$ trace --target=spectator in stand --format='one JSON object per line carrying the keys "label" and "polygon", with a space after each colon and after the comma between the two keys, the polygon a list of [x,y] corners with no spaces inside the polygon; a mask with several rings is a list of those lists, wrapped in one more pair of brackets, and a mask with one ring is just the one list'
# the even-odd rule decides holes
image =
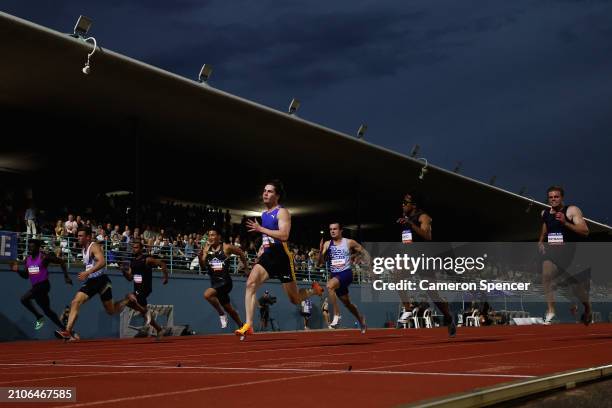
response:
{"label": "spectator in stand", "polygon": [[106,235],[110,237],[112,231],[113,231],[111,223],[107,223],[106,226],[105,231],[105,235]]}
{"label": "spectator in stand", "polygon": [[57,221],[54,231],[56,239],[59,242],[61,239],[65,234],[63,223],[61,219]]}
{"label": "spectator in stand", "polygon": [[145,225],[143,235],[143,239],[145,240],[147,244],[153,239],[155,238],[154,233],[148,225]]}
{"label": "spectator in stand", "polygon": [[124,241],[128,243],[130,242],[132,235],[131,231],[128,225],[126,225],[125,224],[124,231],[122,234],[123,238],[124,236]]}
{"label": "spectator in stand", "polygon": [[65,223],[65,228],[66,236],[70,238],[75,238],[76,236],[76,232],[78,227],[78,223],[74,220],[74,216],[72,214],[68,214],[68,219]]}
{"label": "spectator in stand", "polygon": [[133,233],[133,240],[140,240],[141,236],[140,235],[140,228],[136,227],[135,226]]}
{"label": "spectator in stand", "polygon": [[110,237],[112,241],[116,241],[115,240],[120,243],[121,239],[120,229],[119,225],[115,225],[113,230],[110,233]]}
{"label": "spectator in stand", "polygon": [[28,209],[27,208],[24,215],[24,219],[26,226],[26,231],[27,235],[32,236],[36,236],[37,232],[36,221],[36,211],[35,207],[32,203]]}
{"label": "spectator in stand", "polygon": [[80,215],[79,214],[76,218],[77,228],[83,226],[84,224]]}
{"label": "spectator in stand", "polygon": [[240,248],[241,246],[241,240],[239,235],[236,235],[234,240],[234,244],[233,245]]}
{"label": "spectator in stand", "polygon": [[99,227],[97,230],[96,239],[98,242],[102,242],[106,240],[106,237],[104,229],[100,226]]}

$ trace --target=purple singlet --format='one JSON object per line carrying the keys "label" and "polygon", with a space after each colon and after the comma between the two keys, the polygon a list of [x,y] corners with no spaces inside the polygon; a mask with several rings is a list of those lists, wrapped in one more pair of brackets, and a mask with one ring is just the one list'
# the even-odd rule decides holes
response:
{"label": "purple singlet", "polygon": [[48,279],[48,271],[43,262],[43,254],[39,253],[37,257],[33,259],[31,255],[28,256],[26,260],[26,268],[28,272],[30,281],[32,285],[34,285],[43,282]]}

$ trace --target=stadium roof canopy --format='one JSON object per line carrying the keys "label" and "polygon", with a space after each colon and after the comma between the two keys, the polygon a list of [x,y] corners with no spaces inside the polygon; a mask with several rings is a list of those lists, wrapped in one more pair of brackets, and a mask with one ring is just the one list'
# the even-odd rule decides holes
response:
{"label": "stadium roof canopy", "polygon": [[[73,194],[137,189],[142,193],[208,203],[228,208],[258,209],[262,184],[270,178],[282,178],[288,192],[287,206],[295,211],[296,220],[317,230],[330,219],[338,219],[347,224],[362,224],[366,238],[395,240],[398,234],[393,222],[399,214],[403,192],[417,188],[427,199],[426,207],[434,219],[434,234],[438,240],[473,241],[484,240],[528,240],[536,238],[539,225],[538,216],[544,204],[431,165],[423,180],[418,180],[423,162],[342,133],[235,96],[102,48],[92,58],[91,74],[85,76],[81,71],[91,47],[89,43],[0,12],[0,41],[2,53],[0,68],[0,107],[5,115],[3,126],[15,130],[3,133],[0,164],[10,162],[6,167],[27,169],[41,179],[39,190],[69,191]],[[610,227],[590,221],[591,230],[609,236]]]}

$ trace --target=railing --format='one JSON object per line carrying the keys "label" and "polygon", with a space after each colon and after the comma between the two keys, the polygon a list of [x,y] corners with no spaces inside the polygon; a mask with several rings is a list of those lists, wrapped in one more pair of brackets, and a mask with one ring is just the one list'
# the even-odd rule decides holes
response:
{"label": "railing", "polygon": [[[197,256],[200,249],[186,250],[172,245],[160,246],[144,245],[146,252],[156,256],[166,262],[170,274],[180,273],[185,274],[203,274]],[[44,242],[44,250],[54,252],[59,256],[66,260],[68,267],[82,264],[82,251],[76,238],[63,236],[59,237],[38,234],[35,238]],[[98,242],[103,248],[108,270],[118,269],[133,258],[131,251],[131,247],[129,243],[104,240]],[[316,281],[323,282],[327,281],[329,274],[327,269],[316,267],[306,262],[296,262],[296,280],[305,282]],[[27,253],[28,241],[33,238],[25,233],[18,233],[18,259],[24,259]],[[232,255],[230,259],[230,270],[233,275],[244,276],[244,268],[237,256]],[[355,282],[363,282],[364,274],[360,272],[359,268],[355,268],[354,275]],[[255,255],[246,255],[250,267],[254,265]]]}

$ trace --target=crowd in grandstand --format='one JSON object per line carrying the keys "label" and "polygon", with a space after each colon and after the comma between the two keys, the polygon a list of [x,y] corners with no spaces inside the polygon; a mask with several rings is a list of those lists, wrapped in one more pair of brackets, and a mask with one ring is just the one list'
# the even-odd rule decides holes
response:
{"label": "crowd in grandstand", "polygon": [[[95,239],[104,243],[108,253],[110,266],[120,262],[131,249],[130,242],[140,239],[151,253],[163,259],[172,259],[175,268],[197,269],[197,255],[207,242],[207,230],[214,225],[222,231],[225,242],[241,247],[249,256],[254,257],[261,243],[260,234],[248,234],[246,226],[247,216],[242,216],[240,223],[232,223],[232,217],[229,210],[203,205],[197,205],[172,202],[151,202],[141,206],[137,216],[133,204],[133,196],[128,194],[101,197],[91,206],[80,208],[60,208],[56,209],[38,208],[31,202],[19,206],[13,199],[13,195],[5,193],[0,204],[1,211],[0,229],[22,232],[37,236],[54,237],[51,245],[58,253],[68,257],[79,255],[75,245],[76,231],[79,226],[87,226],[91,228]],[[301,245],[290,243],[298,270],[314,270],[319,250]]]}

